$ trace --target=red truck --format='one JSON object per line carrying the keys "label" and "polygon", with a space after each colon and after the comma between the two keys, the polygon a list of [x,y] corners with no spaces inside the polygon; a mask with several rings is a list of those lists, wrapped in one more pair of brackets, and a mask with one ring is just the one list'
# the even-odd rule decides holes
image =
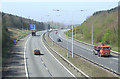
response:
{"label": "red truck", "polygon": [[96,55],[101,56],[99,57],[106,56],[110,56],[110,48],[111,50],[110,46],[94,46],[93,53]]}

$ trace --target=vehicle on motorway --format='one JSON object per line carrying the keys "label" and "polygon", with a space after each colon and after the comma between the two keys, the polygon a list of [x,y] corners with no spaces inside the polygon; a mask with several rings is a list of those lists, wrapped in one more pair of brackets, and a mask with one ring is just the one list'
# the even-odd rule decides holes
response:
{"label": "vehicle on motorway", "polygon": [[58,37],[57,42],[62,42],[60,38],[59,39]]}
{"label": "vehicle on motorway", "polygon": [[39,49],[35,49],[34,51],[34,55],[40,55],[41,54]]}
{"label": "vehicle on motorway", "polygon": [[34,29],[32,32],[32,36],[36,36],[36,31]]}
{"label": "vehicle on motorway", "polygon": [[94,54],[100,56],[98,57],[106,56],[110,56],[110,46],[94,46],[93,52]]}
{"label": "vehicle on motorway", "polygon": [[56,30],[56,35],[58,33]]}

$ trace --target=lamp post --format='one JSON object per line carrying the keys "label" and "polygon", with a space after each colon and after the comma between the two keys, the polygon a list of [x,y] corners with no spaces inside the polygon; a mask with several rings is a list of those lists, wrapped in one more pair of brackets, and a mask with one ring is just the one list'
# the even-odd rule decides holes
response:
{"label": "lamp post", "polygon": [[[67,42],[67,58],[69,58],[69,54],[68,45],[68,40]],[[67,41],[68,39],[68,30],[67,32]]]}
{"label": "lamp post", "polygon": [[[69,58],[69,53],[68,44],[68,40],[67,42],[67,58]],[[54,8],[53,11],[63,11],[64,10],[60,10],[56,9],[56,10]],[[68,30],[67,32],[67,41],[68,39]],[[56,15],[59,16],[61,15]]]}
{"label": "lamp post", "polygon": [[[74,54],[73,45],[73,39],[74,41],[73,36],[73,14],[74,14],[72,10],[72,58],[74,58]],[[76,38],[76,27],[75,29],[75,40]],[[86,10],[79,10],[82,11],[88,11]]]}
{"label": "lamp post", "polygon": [[[76,27],[75,29],[75,40],[76,38]],[[88,10],[79,10],[81,12],[86,11]]]}
{"label": "lamp post", "polygon": [[28,16],[29,21],[28,23],[27,32],[29,28],[30,23],[29,25],[30,20],[30,16]]}
{"label": "lamp post", "polygon": [[[60,17],[62,15],[57,15],[55,16]],[[57,28],[57,22],[56,24],[56,30]]]}
{"label": "lamp post", "polygon": [[23,31],[23,18],[21,16],[21,20],[22,28],[22,33]]}
{"label": "lamp post", "polygon": [[[48,25],[49,23],[48,22],[49,20],[47,18],[47,32],[48,30]],[[51,15],[44,15],[48,17]]]}
{"label": "lamp post", "polygon": [[93,23],[92,25],[92,47],[93,45]]}
{"label": "lamp post", "polygon": [[73,50],[73,11],[72,14],[72,59],[74,57]]}
{"label": "lamp post", "polygon": [[[63,11],[58,9],[53,9],[53,11],[60,12],[58,11]],[[61,15],[57,15],[55,16],[59,16]],[[56,23],[56,25],[57,25],[57,24]],[[57,29],[57,26],[56,27]]]}

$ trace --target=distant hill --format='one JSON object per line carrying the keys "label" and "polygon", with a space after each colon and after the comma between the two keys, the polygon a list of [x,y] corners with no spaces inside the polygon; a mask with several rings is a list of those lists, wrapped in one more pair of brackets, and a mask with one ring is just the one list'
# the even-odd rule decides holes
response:
{"label": "distant hill", "polygon": [[[48,27],[50,27],[48,25],[42,22],[38,22],[31,19],[24,18],[19,16],[14,15],[5,13],[2,13],[2,22],[3,28],[6,27],[10,27],[15,28],[22,29],[22,25],[23,27],[23,29],[29,29],[28,25],[29,27],[31,23],[32,24],[35,24],[36,26],[36,30],[38,30],[38,31],[46,29]],[[0,14],[1,14],[1,13],[0,12]]]}
{"label": "distant hill", "polygon": [[39,31],[44,30],[48,28],[49,30],[50,26],[50,25],[47,24],[42,22],[38,22],[31,19],[24,18],[19,16],[14,15],[5,13],[1,13],[0,11],[0,14],[2,18],[0,18],[0,23],[1,21],[0,25],[2,28],[2,40],[3,46],[5,46],[5,42],[10,40],[9,37],[10,37],[8,33],[10,33],[6,31],[8,31],[8,28],[12,28],[21,30],[24,29],[25,30],[26,28],[26,30],[29,29],[30,29],[30,24],[35,24],[36,26],[36,30]]}
{"label": "distant hill", "polygon": [[[91,43],[92,31],[91,33],[92,25],[93,23],[93,27],[94,33],[93,31],[94,35],[94,43],[103,42],[104,44],[113,45],[111,46],[115,47],[113,46],[118,47],[118,7],[115,8],[113,8],[109,10],[101,11],[96,12],[90,17],[80,25],[76,27],[77,31],[76,29],[77,35],[77,39],[81,40],[85,40],[83,41]],[[75,32],[75,27],[74,30]]]}

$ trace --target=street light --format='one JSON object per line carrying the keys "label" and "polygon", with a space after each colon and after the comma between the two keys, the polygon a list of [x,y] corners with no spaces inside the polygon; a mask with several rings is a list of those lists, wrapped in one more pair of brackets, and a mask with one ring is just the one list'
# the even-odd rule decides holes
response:
{"label": "street light", "polygon": [[28,16],[28,21],[29,19],[27,30],[28,32],[29,27],[30,23],[29,25],[30,20],[30,16]]}
{"label": "street light", "polygon": [[92,47],[93,45],[93,23],[92,25]]}
{"label": "street light", "polygon": [[44,18],[45,17],[41,17],[40,19],[42,23],[44,19]]}
{"label": "street light", "polygon": [[68,30],[67,32],[67,58],[69,58],[69,54],[68,45]]}
{"label": "street light", "polygon": [[55,9],[52,10],[55,11],[59,11],[61,10]]}
{"label": "street light", "polygon": [[[74,57],[73,48],[73,10],[72,13],[72,59]],[[76,27],[75,29],[75,40],[76,38]],[[86,10],[78,10],[81,11],[88,11]]]}
{"label": "street light", "polygon": [[73,11],[72,14],[72,59],[74,57],[73,52]]}
{"label": "street light", "polygon": [[[76,27],[75,29],[75,41],[76,39]],[[79,10],[81,12],[86,11],[88,10]]]}
{"label": "street light", "polygon": [[23,31],[23,18],[21,17],[22,29],[22,33]]}
{"label": "street light", "polygon": [[[48,24],[49,19],[47,19],[47,32],[48,30],[48,26],[49,22]],[[51,15],[44,15],[48,17]]]}
{"label": "street light", "polygon": [[[57,9],[54,9],[52,10],[57,12],[62,10]],[[61,15],[57,15],[55,16],[59,16]],[[57,24],[56,23],[56,25],[57,25]],[[57,26],[56,27],[57,29]]]}
{"label": "street light", "polygon": [[[60,17],[62,15],[57,15],[55,16]],[[56,23],[56,30],[57,28],[57,21]]]}
{"label": "street light", "polygon": [[[69,54],[68,45],[68,40],[67,42],[67,58],[69,58]],[[53,11],[62,11],[64,10],[53,9]],[[67,32],[67,41],[68,39],[68,30]],[[61,15],[56,15],[59,16]]]}

